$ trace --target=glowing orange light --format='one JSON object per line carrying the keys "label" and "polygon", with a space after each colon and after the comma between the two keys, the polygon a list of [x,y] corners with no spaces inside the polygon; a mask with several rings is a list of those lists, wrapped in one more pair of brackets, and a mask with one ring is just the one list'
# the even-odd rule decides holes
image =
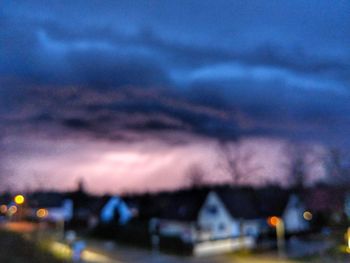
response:
{"label": "glowing orange light", "polygon": [[307,211],[306,210],[303,214],[303,218],[308,221],[312,220],[313,216],[311,212]]}
{"label": "glowing orange light", "polygon": [[46,209],[40,208],[42,209],[38,209],[36,213],[37,217],[40,218],[44,218],[48,216],[48,210]]}
{"label": "glowing orange light", "polygon": [[15,214],[17,211],[18,210],[16,206],[12,206],[8,209],[8,213],[11,215]]}
{"label": "glowing orange light", "polygon": [[267,220],[268,224],[273,227],[275,227],[279,224],[281,219],[280,218],[276,216],[271,216],[273,217],[269,217]]}
{"label": "glowing orange light", "polygon": [[0,212],[4,214],[6,213],[8,209],[6,205],[1,205],[0,208]]}
{"label": "glowing orange light", "polygon": [[16,204],[20,205],[24,203],[25,201],[25,199],[23,195],[18,195],[16,196],[15,196],[14,200]]}

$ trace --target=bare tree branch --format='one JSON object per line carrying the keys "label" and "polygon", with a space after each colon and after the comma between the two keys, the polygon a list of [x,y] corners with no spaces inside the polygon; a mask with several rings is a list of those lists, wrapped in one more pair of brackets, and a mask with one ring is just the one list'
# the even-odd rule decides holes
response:
{"label": "bare tree branch", "polygon": [[348,183],[350,180],[350,159],[348,155],[343,151],[339,149],[335,148],[329,148],[324,159],[324,163],[327,177],[326,180],[331,183],[334,184]]}
{"label": "bare tree branch", "polygon": [[287,179],[292,187],[300,188],[304,187],[309,178],[310,172],[310,168],[315,165],[322,163],[322,158],[320,154],[312,147],[308,145],[302,144],[293,143],[293,144],[289,143],[286,147],[286,154],[287,160],[284,164],[288,172]]}
{"label": "bare tree branch", "polygon": [[246,183],[260,171],[263,167],[257,165],[253,163],[255,153],[249,149],[245,148],[241,142],[230,142],[232,143],[224,142],[220,142],[220,149],[222,153],[222,158],[223,162],[221,165],[224,169],[230,176],[233,184],[242,184]]}

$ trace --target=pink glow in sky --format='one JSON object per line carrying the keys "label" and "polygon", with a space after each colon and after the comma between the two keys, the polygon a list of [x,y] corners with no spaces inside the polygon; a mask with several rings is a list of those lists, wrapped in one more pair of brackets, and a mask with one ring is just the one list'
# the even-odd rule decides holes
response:
{"label": "pink glow in sky", "polygon": [[[172,144],[154,138],[132,143],[114,141],[68,138],[57,141],[47,138],[43,139],[33,135],[26,137],[8,137],[5,144],[16,151],[7,154],[3,161],[3,165],[11,176],[8,182],[12,188],[30,190],[38,188],[67,190],[75,188],[79,180],[83,179],[88,190],[95,193],[138,192],[174,189],[189,186],[188,170],[191,166],[196,165],[202,167],[205,172],[204,182],[209,183],[230,183],[230,177],[219,164],[220,152],[219,144],[213,139],[193,137],[186,143]],[[252,184],[259,184],[269,182],[275,182],[284,183],[286,172],[285,164],[286,160],[283,152],[286,148],[286,144],[283,140],[260,138],[251,138],[241,139],[241,144],[244,149],[254,152],[254,163],[263,168],[246,182]],[[324,173],[320,165],[313,167],[311,180],[322,177]]]}

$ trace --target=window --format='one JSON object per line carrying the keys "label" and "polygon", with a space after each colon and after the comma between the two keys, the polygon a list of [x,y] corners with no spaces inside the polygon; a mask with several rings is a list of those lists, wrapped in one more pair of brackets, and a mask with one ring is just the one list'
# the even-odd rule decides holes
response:
{"label": "window", "polygon": [[206,207],[206,211],[208,214],[215,215],[216,215],[218,211],[218,209],[216,205],[209,205]]}
{"label": "window", "polygon": [[226,229],[226,225],[224,223],[220,223],[218,227],[219,230],[222,231]]}

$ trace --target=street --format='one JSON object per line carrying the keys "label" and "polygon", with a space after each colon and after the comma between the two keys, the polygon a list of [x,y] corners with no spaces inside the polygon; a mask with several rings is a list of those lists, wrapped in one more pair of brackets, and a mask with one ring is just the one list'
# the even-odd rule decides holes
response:
{"label": "street", "polygon": [[[112,242],[104,242],[93,240],[87,240],[87,251],[95,253],[99,255],[105,255],[105,258],[95,262],[126,263],[165,263],[222,263],[235,262],[239,263],[248,262],[257,263],[280,262],[298,262],[298,261],[278,259],[277,255],[273,254],[269,254],[257,256],[252,254],[232,254],[203,257],[181,257],[147,250],[138,248],[134,248],[118,245]],[[84,260],[90,260],[86,256]]]}
{"label": "street", "polygon": [[[85,262],[98,263],[274,263],[294,263],[307,261],[310,262],[323,262],[330,263],[337,262],[342,263],[349,262],[349,255],[338,255],[336,260],[334,255],[323,254],[321,257],[318,256],[305,259],[305,257],[297,257],[301,259],[280,258],[279,259],[277,252],[273,251],[254,253],[247,252],[216,255],[217,256],[195,257],[186,257],[166,254],[158,252],[153,252],[149,250],[140,248],[135,248],[114,243],[115,242],[89,239],[85,239],[87,247],[83,254],[83,258]],[[297,256],[298,252],[303,253],[309,248],[315,251],[317,246],[323,245],[319,242],[304,242],[300,241],[290,250],[290,255],[293,258]]]}
{"label": "street", "polygon": [[[295,240],[289,243],[287,247],[289,247],[288,254],[292,258],[279,258],[276,251],[258,252],[243,252],[202,257],[188,257],[172,255],[135,247],[126,246],[110,241],[106,241],[88,238],[86,237],[78,239],[84,240],[86,247],[82,255],[83,262],[96,263],[188,263],[268,263],[272,262],[285,263],[293,263],[305,261],[305,257],[300,256],[308,250],[315,252],[324,247],[326,243],[321,241],[315,242],[311,241]],[[60,239],[56,232],[48,230],[40,229],[38,224],[23,222],[13,222],[2,225],[2,228],[10,231],[19,233],[34,238],[36,232],[41,230],[40,241],[46,243],[51,253],[61,258],[70,259],[72,254],[71,248],[64,242]],[[339,256],[335,260],[334,255],[323,254],[322,257],[314,257],[307,258],[307,262],[349,262],[349,255],[344,254]],[[297,258],[301,258],[301,260],[293,259]]]}

